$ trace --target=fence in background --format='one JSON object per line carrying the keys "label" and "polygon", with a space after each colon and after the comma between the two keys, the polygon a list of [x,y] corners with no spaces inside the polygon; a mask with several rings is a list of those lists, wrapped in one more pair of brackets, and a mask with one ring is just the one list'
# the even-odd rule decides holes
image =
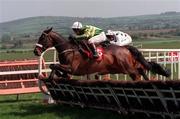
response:
{"label": "fence in background", "polygon": [[[41,92],[40,91],[38,85],[38,69],[39,63],[37,59],[33,60],[29,60],[13,61],[1,61],[0,64],[0,95],[18,94],[31,93]],[[43,62],[43,59],[41,59],[43,67],[41,67],[41,69],[45,68],[45,66]],[[41,73],[45,76],[47,76],[46,73]]]}

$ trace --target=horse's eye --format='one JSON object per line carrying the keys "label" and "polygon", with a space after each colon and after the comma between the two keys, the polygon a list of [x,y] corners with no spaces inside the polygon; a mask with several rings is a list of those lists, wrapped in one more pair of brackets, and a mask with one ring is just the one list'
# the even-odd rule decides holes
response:
{"label": "horse's eye", "polygon": [[41,35],[40,40],[44,40],[45,36],[43,35]]}

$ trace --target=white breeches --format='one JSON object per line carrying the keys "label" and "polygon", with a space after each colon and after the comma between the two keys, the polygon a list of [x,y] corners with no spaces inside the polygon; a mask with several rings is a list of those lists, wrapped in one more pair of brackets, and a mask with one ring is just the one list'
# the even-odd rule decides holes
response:
{"label": "white breeches", "polygon": [[97,44],[102,42],[106,40],[106,36],[104,32],[100,33],[100,34],[93,37],[88,40],[88,43],[92,44],[90,43],[96,43],[94,44],[98,43]]}

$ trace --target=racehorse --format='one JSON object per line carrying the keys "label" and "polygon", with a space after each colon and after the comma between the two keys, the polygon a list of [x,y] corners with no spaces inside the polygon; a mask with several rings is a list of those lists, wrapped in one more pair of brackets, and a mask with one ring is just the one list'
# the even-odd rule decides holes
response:
{"label": "racehorse", "polygon": [[34,53],[36,56],[40,56],[42,52],[51,47],[55,47],[56,51],[57,50],[60,63],[58,64],[53,64],[49,67],[53,70],[58,70],[62,72],[74,75],[85,75],[95,73],[97,73],[101,75],[108,74],[116,74],[120,73],[127,74],[133,79],[131,80],[141,80],[142,75],[145,80],[149,80],[146,74],[144,73],[147,71],[151,71],[154,73],[168,77],[171,75],[170,70],[166,69],[165,69],[158,64],[154,62],[148,62],[136,48],[132,46],[125,46],[123,47],[115,45],[112,44],[105,48],[104,49],[103,47],[104,51],[103,57],[101,61],[97,61],[94,59],[85,59],[81,54],[77,45],[76,45],[69,40],[66,39],[56,32],[52,31],[52,28],[45,30],[44,30],[39,38],[34,50]]}

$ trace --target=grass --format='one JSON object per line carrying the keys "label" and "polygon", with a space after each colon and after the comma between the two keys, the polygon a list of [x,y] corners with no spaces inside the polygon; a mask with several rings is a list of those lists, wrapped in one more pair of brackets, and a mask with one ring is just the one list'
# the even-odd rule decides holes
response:
{"label": "grass", "polygon": [[109,111],[102,110],[88,109],[90,108],[83,109],[79,107],[72,107],[64,105],[50,104],[52,105],[46,105],[42,103],[41,102],[41,94],[34,94],[32,95],[26,94],[24,95],[20,95],[20,100],[18,101],[14,100],[16,99],[16,96],[15,95],[11,96],[0,96],[0,115],[1,119],[46,119],[136,119],[129,116],[128,117],[123,115],[121,117],[118,113]]}
{"label": "grass", "polygon": [[[83,110],[79,108],[75,107],[71,108],[66,106],[56,105],[45,105],[38,103],[33,103],[33,104],[28,102],[24,103],[25,102],[20,102],[17,104],[12,103],[14,104],[8,103],[10,104],[5,105],[6,109],[6,111],[4,111],[0,112],[1,116],[1,119],[13,119],[11,118],[18,119],[56,119],[92,119],[96,118],[97,119],[110,119],[108,118],[118,119],[120,115],[116,114],[114,116],[114,113],[108,112],[107,111],[103,112],[99,110],[95,110],[89,109]],[[8,113],[5,112],[8,111]],[[13,108],[15,109],[12,109]],[[103,115],[105,116],[102,116]]]}
{"label": "grass", "polygon": [[37,58],[37,56],[36,58],[32,52],[22,52],[24,53],[20,52],[2,52],[1,54],[0,52],[1,56],[0,54],[0,60],[14,60],[27,59],[33,59]]}
{"label": "grass", "polygon": [[[38,59],[38,57],[34,55],[33,50],[27,51],[12,50],[8,50],[10,51],[4,51],[0,52],[1,56],[0,54],[0,61],[7,60],[15,60],[30,59]],[[53,53],[50,51],[47,52],[49,53],[46,53],[44,57],[45,57],[46,60],[49,60],[53,58]]]}
{"label": "grass", "polygon": [[161,49],[179,49],[180,47],[180,38],[178,37],[179,38],[171,39],[172,38],[157,40],[159,39],[154,40],[156,39],[148,40],[135,41],[136,44],[142,44],[142,48],[146,48]]}
{"label": "grass", "polygon": [[180,47],[180,39],[179,41],[169,42],[162,42],[150,44],[142,43],[143,47],[144,48],[148,48],[161,49],[168,49],[166,48],[171,49],[179,49]]}

